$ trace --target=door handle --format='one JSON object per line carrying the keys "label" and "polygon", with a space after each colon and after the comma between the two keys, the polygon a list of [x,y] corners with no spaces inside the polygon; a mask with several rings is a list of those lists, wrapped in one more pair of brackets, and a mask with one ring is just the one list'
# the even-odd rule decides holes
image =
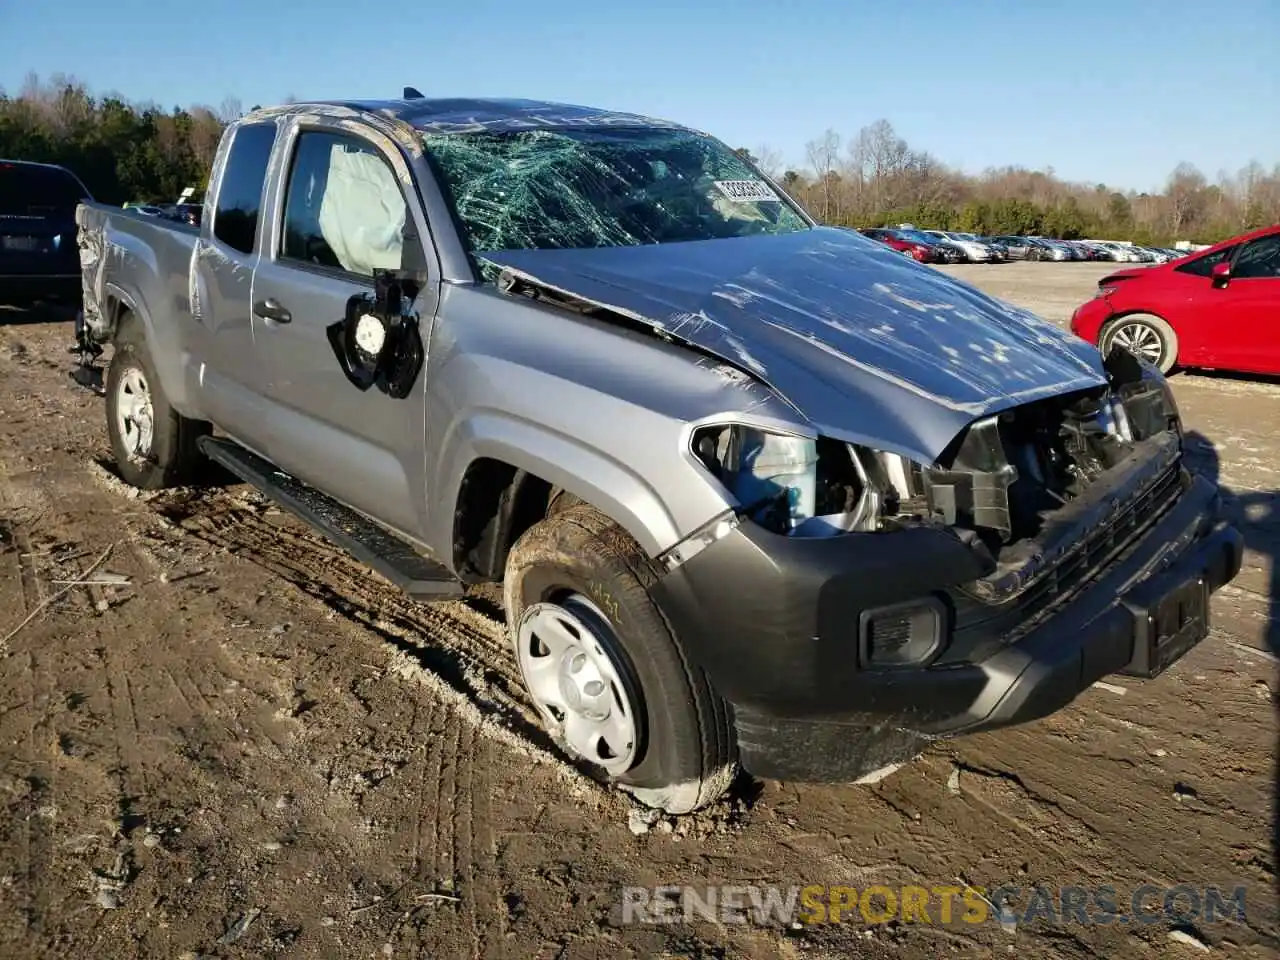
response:
{"label": "door handle", "polygon": [[274,298],[270,297],[254,304],[253,310],[255,315],[263,318],[272,320],[278,323],[290,323],[292,314]]}

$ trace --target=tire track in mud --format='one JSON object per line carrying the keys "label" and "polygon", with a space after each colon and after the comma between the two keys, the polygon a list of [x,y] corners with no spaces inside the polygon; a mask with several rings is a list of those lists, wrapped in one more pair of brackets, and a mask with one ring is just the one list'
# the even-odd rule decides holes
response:
{"label": "tire track in mud", "polygon": [[[544,729],[527,696],[502,622],[487,613],[488,602],[478,595],[433,603],[418,603],[328,541],[285,514],[254,490],[232,488],[212,490],[172,490],[153,496],[147,503],[168,525],[274,573],[337,614],[377,635],[395,650],[390,671],[403,679],[424,684],[443,696],[444,708],[456,716],[443,722],[462,722],[473,739],[496,739],[539,764],[548,764],[575,794],[600,789],[589,773],[566,761]],[[452,761],[452,753],[433,744],[428,762],[444,770]],[[420,840],[425,865],[429,844]]]}
{"label": "tire track in mud", "polygon": [[[15,661],[20,662],[28,721],[22,737],[27,754],[25,780],[28,792],[17,809],[25,808],[23,817],[11,816],[8,821],[21,832],[22,864],[26,897],[22,921],[30,935],[43,935],[51,901],[49,886],[54,850],[53,817],[48,815],[54,808],[48,802],[53,793],[52,767],[42,756],[41,744],[48,745],[54,736],[49,716],[54,687],[46,671],[41,671],[36,648],[10,654],[7,642],[0,642],[0,669],[10,670]],[[42,590],[35,570],[32,543],[26,528],[16,517],[18,501],[7,465],[0,460],[0,531],[15,550],[22,618],[31,614],[42,601]],[[6,619],[3,629],[7,635],[10,629]]]}
{"label": "tire track in mud", "polygon": [[454,909],[473,957],[489,956],[502,940],[505,909],[489,868],[495,857],[490,800],[495,738],[538,762],[552,762],[575,790],[592,789],[594,782],[562,760],[535,718],[509,647],[504,624],[484,612],[484,599],[472,597],[430,604],[417,603],[334,545],[282,513],[254,491],[234,488],[211,491],[171,491],[153,498],[148,505],[178,529],[271,571],[346,619],[375,633],[397,650],[391,672],[419,681],[429,676],[476,707],[476,716],[452,699],[430,698],[428,716],[413,724],[426,731],[418,775],[410,794],[417,806],[410,849],[412,874],[429,895],[403,913],[387,934],[393,943],[418,909]]}
{"label": "tire track in mud", "polygon": [[[12,482],[6,465],[0,460],[0,543],[10,543],[16,552],[16,562],[24,614],[29,614],[41,603],[44,597],[35,569],[33,548],[25,524],[19,521],[16,515],[18,511],[17,498],[13,493]],[[4,653],[4,647],[0,644],[0,654]]]}
{"label": "tire track in mud", "polygon": [[427,666],[479,696],[487,692],[500,700],[495,706],[529,712],[527,719],[533,721],[532,707],[524,697],[517,668],[507,647],[503,624],[474,611],[467,600],[418,603],[320,536],[272,521],[281,515],[252,502],[220,493],[173,502],[158,497],[152,504],[166,519],[198,537],[276,573],[342,615],[399,642],[394,645],[422,659]]}

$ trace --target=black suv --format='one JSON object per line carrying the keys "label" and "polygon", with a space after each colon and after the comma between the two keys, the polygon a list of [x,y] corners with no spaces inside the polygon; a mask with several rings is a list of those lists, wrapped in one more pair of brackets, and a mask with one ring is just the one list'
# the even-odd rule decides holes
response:
{"label": "black suv", "polygon": [[92,199],[88,191],[76,176],[63,167],[48,164],[0,159],[0,304],[19,305],[42,299],[62,299],[78,301],[81,294],[81,275],[77,244],[76,207],[81,201]]}

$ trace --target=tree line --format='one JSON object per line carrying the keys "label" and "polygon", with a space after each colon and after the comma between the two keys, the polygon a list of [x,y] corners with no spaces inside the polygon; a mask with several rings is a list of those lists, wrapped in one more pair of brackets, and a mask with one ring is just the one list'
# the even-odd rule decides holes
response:
{"label": "tree line", "polygon": [[16,95],[0,90],[0,157],[60,164],[75,172],[97,200],[117,204],[129,201],[175,202],[182,190],[189,186],[203,189],[225,124],[243,113],[238,101],[228,99],[216,108],[205,105],[165,110],[153,103],[135,104],[114,93],[95,98],[86,85],[71,77],[56,74],[46,82],[31,74]]}
{"label": "tree line", "polygon": [[806,144],[804,168],[784,168],[779,152],[766,145],[753,152],[740,149],[788,189],[816,218],[830,224],[859,227],[910,223],[924,229],[952,229],[984,235],[1035,234],[1070,239],[1085,237],[1130,240],[1142,244],[1168,244],[1181,240],[1209,243],[1255,228],[1280,223],[1280,162],[1268,170],[1255,160],[1233,174],[1222,170],[1213,183],[1191,163],[1176,164],[1160,192],[1121,191],[1104,184],[1071,183],[1058,178],[1052,170],[1040,171],[1014,166],[988,169],[974,176],[949,168],[926,151],[913,148],[883,119],[864,127],[847,142],[833,128]]}
{"label": "tree line", "polygon": [[[787,168],[775,148],[739,149],[787,188],[817,219],[830,224],[859,227],[912,223],[921,228],[954,229],[989,235],[1030,233],[1067,238],[1094,236],[1162,244],[1184,239],[1208,243],[1256,227],[1280,222],[1280,162],[1268,170],[1255,161],[1233,174],[1221,172],[1214,183],[1192,165],[1180,162],[1169,175],[1163,192],[1143,193],[1064,181],[1053,173],[1010,166],[971,175],[949,168],[927,152],[909,146],[887,120],[878,120],[846,141],[833,128],[806,144],[803,168]],[[96,96],[76,78],[57,74],[45,81],[32,74],[14,95],[0,89],[0,157],[57,163],[75,171],[96,198],[106,202],[145,201],[173,202],[188,185],[203,190],[224,125],[244,113],[238,100],[166,110],[153,103],[132,103],[116,93]]]}

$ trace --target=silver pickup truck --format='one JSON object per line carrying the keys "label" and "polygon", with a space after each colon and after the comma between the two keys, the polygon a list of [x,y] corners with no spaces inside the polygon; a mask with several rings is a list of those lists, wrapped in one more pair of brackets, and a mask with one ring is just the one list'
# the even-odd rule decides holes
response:
{"label": "silver pickup truck", "polygon": [[1105,358],[1083,340],[848,230],[820,227],[769,178],[718,140],[669,122],[556,103],[419,98],[299,104],[255,111],[231,125],[220,143],[199,229],[88,203],[78,208],[86,348],[113,342],[106,380],[108,432],[121,475],[144,489],[194,481],[207,457],[263,490],[415,597],[430,603],[483,581],[502,581],[512,652],[547,727],[569,756],[653,806],[684,813],[715,800],[738,770],[777,780],[856,780],[911,758],[929,740],[1044,717],[1108,673],[1154,677],[1207,635],[1209,595],[1239,572],[1241,536],[1218,516],[1218,490],[1184,470],[1179,412],[1160,372],[1119,350]]}

